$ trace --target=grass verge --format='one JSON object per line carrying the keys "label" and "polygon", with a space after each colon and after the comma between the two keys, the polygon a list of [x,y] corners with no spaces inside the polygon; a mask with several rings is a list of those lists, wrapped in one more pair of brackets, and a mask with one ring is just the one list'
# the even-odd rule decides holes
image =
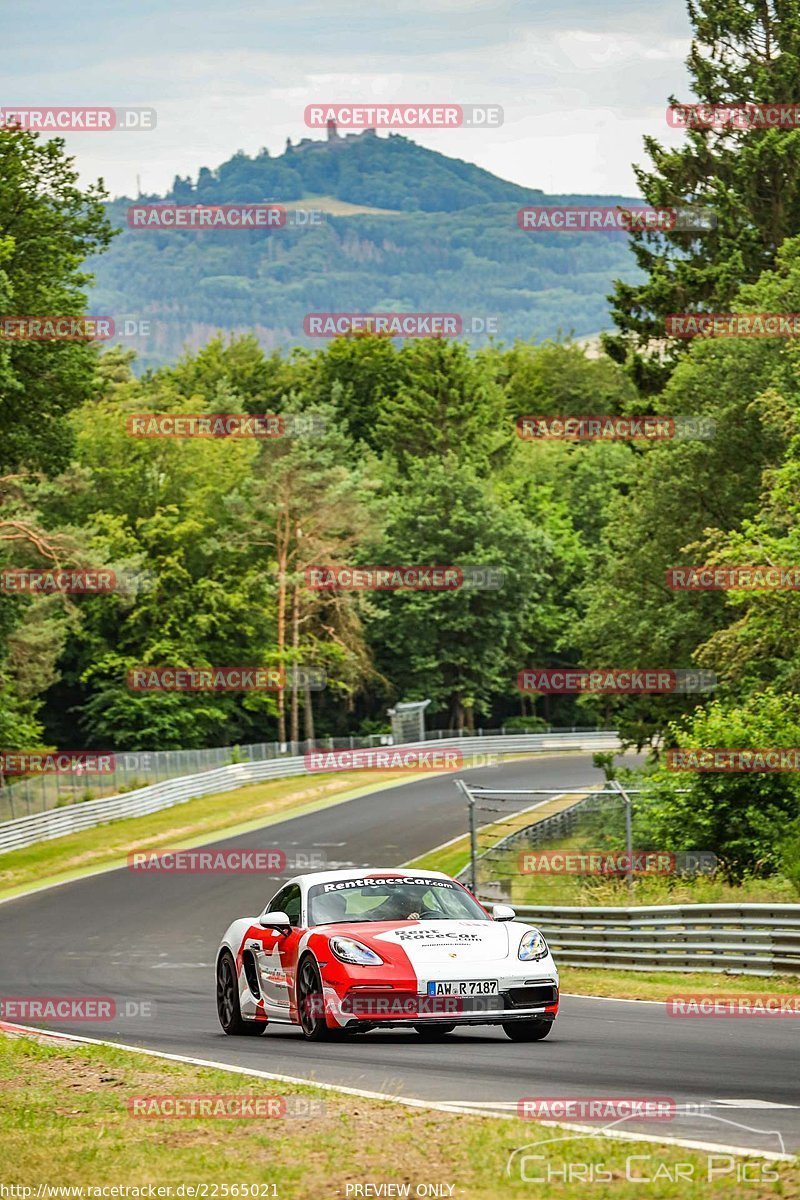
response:
{"label": "grass verge", "polygon": [[774,993],[797,995],[800,981],[797,976],[760,976],[697,971],[687,972],[655,972],[615,969],[599,969],[559,966],[561,993],[568,993],[625,999],[662,1000],[677,994],[712,992],[722,995]]}
{"label": "grass verge", "polygon": [[[641,1197],[643,1185],[625,1176],[647,1174],[657,1180],[645,1188],[652,1200],[721,1197],[756,1200],[772,1195],[791,1200],[800,1196],[797,1164],[712,1156],[714,1169],[728,1168],[709,1182],[709,1153],[643,1142],[627,1142],[577,1135],[514,1118],[497,1120],[417,1109],[150,1058],[114,1048],[44,1043],[30,1038],[0,1037],[0,1135],[4,1149],[0,1166],[0,1183],[28,1186],[35,1198],[39,1187],[159,1186],[175,1190],[182,1184],[213,1185],[207,1196],[274,1196],[282,1200],[365,1195],[422,1195],[421,1185],[440,1185],[437,1195],[480,1200],[541,1195],[541,1187],[521,1178],[518,1165],[510,1178],[505,1173],[510,1152],[532,1142],[567,1137],[530,1150],[545,1157],[526,1163],[527,1175],[578,1170],[578,1181],[563,1182],[557,1174],[545,1194],[573,1200]],[[189,1096],[286,1097],[286,1105],[300,1104],[302,1115],[281,1118],[213,1119],[134,1118],[128,1110],[133,1096]],[[363,1190],[366,1184],[409,1185],[409,1191]],[[587,1188],[587,1170],[607,1172],[608,1180]],[[746,1161],[750,1180],[741,1178]]]}

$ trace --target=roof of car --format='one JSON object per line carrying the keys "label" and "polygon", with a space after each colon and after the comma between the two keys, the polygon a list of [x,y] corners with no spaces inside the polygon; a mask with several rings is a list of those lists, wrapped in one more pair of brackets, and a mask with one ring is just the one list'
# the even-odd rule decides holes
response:
{"label": "roof of car", "polygon": [[397,875],[413,879],[422,878],[435,878],[449,880],[453,878],[442,872],[404,867],[386,867],[382,868],[365,867],[358,869],[347,869],[331,870],[299,874],[286,882],[296,883],[310,887],[316,884],[336,880],[344,880],[355,879],[378,875]]}

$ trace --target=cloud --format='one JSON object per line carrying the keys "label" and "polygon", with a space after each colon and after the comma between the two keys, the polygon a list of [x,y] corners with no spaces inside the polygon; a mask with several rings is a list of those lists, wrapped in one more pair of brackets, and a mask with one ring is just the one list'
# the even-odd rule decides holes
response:
{"label": "cloud", "polygon": [[637,0],[425,0],[400,0],[365,11],[362,0],[304,0],[297,4],[235,0],[223,5],[205,0],[124,0],[108,0],[99,6],[65,6],[57,0],[31,0],[4,13],[4,43],[0,59],[9,104],[135,104],[156,106],[160,122],[153,133],[71,135],[66,139],[86,180],[102,174],[113,192],[132,192],[139,174],[144,190],[164,190],[175,173],[195,175],[200,165],[216,166],[238,148],[253,153],[265,145],[278,154],[287,138],[304,136],[303,109],[311,102],[368,99],[502,104],[506,119],[500,130],[420,134],[418,140],[454,157],[466,158],[517,182],[562,191],[627,192],[634,187],[630,161],[641,158],[641,136],[649,132],[668,142],[677,136],[664,127],[667,94],[688,95],[684,65],[690,33],[683,0],[666,0],[654,7]]}

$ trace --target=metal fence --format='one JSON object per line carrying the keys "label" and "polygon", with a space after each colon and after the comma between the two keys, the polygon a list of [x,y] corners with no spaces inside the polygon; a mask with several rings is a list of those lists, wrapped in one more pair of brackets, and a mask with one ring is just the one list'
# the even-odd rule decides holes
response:
{"label": "metal fence", "polygon": [[736,972],[757,975],[800,973],[800,904],[728,904],[720,903],[625,907],[516,906],[517,915],[542,929],[559,963],[579,967],[643,970]]}
{"label": "metal fence", "polygon": [[[111,754],[113,770],[102,773],[80,770],[67,774],[40,774],[9,783],[10,776],[0,776],[0,823],[72,804],[89,802],[104,796],[114,796],[173,778],[192,776],[241,762],[248,763],[291,759],[314,749],[331,750],[366,748],[394,744],[390,733],[356,736],[300,741],[262,743],[193,750],[119,752]],[[463,730],[456,735],[451,731],[428,731],[425,741],[451,741],[455,738],[506,736],[506,729],[497,730],[479,730],[475,735]],[[544,730],[541,735],[597,732],[596,727],[572,727],[567,730]]]}
{"label": "metal fence", "polygon": [[[282,777],[306,774],[310,771],[302,754],[244,761],[132,790],[122,795],[70,804],[17,818],[0,824],[0,853],[123,818],[143,815],[171,807],[201,796],[229,791],[251,784]],[[421,743],[408,743],[402,749],[416,749],[428,747],[433,739],[440,748],[457,748],[466,759],[480,754],[497,755],[572,750],[600,751],[619,748],[617,733],[608,731],[554,732],[550,733],[495,736],[489,734],[429,739]],[[328,743],[308,744],[308,750],[328,750]]]}
{"label": "metal fence", "polygon": [[[576,967],[643,970],[735,972],[756,975],[800,973],[800,904],[689,904],[613,907],[589,905],[579,906],[515,903],[509,893],[510,880],[517,872],[516,861],[518,850],[572,835],[584,818],[606,810],[609,798],[625,803],[616,835],[631,846],[630,801],[631,792],[607,788],[559,793],[537,789],[504,792],[456,782],[468,800],[471,841],[470,862],[459,877],[474,882],[473,889],[485,904],[511,901],[519,917],[541,928],[559,962]],[[528,801],[537,796],[549,797],[532,805]]]}
{"label": "metal fence", "polygon": [[[455,780],[466,800],[470,847],[470,863],[459,875],[474,893],[489,894],[490,881],[495,887],[510,886],[511,878],[517,875],[518,852],[538,845],[544,840],[568,837],[588,815],[597,816],[601,814],[606,833],[611,832],[616,823],[628,853],[632,854],[631,796],[640,794],[638,790],[626,790],[616,781],[609,781],[602,787],[563,790],[533,788],[519,789],[500,789],[472,785],[463,780]],[[628,871],[628,888],[632,891],[633,875]],[[615,802],[610,810],[609,801]]]}

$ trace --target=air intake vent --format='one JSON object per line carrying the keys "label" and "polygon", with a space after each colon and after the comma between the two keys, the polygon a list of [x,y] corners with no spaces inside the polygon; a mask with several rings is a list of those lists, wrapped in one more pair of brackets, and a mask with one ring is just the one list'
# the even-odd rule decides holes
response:
{"label": "air intake vent", "polygon": [[529,1007],[540,1004],[555,1004],[558,999],[558,988],[552,984],[543,984],[541,985],[509,988],[506,993],[511,1005],[517,1007]]}
{"label": "air intake vent", "polygon": [[243,954],[243,967],[248,986],[251,992],[256,999],[260,999],[261,995],[255,961],[251,951],[245,950]]}

